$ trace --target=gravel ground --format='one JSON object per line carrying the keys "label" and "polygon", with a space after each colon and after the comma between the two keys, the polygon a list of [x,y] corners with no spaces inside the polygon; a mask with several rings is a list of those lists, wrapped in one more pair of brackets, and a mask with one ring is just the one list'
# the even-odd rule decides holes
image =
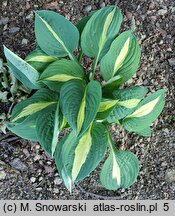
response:
{"label": "gravel ground", "polygon": [[140,173],[137,181],[133,186],[126,190],[108,191],[103,189],[98,179],[98,172],[101,166],[87,178],[74,188],[71,194],[65,188],[55,168],[54,160],[45,154],[40,148],[38,144],[26,141],[12,135],[5,137],[0,141],[0,199],[175,199],[175,78],[175,4],[174,0],[152,0],[144,1],[140,0],[130,1],[126,0],[120,1],[101,0],[94,1],[84,0],[80,1],[72,0],[67,1],[33,0],[12,0],[14,1],[1,0],[0,5],[0,58],[3,57],[2,47],[2,43],[18,54],[23,57],[35,47],[33,15],[33,10],[44,9],[49,9],[60,13],[75,24],[79,19],[93,10],[98,9],[107,5],[117,3],[124,15],[123,31],[135,23],[136,33],[140,41],[142,48],[142,59],[140,68],[137,74],[133,79],[129,80],[128,85],[142,84],[147,87],[152,91],[162,88],[166,89],[166,105],[162,114],[153,126],[153,135],[149,138],[143,138],[126,132],[119,128],[112,126],[111,130],[113,134],[114,141],[118,144],[127,148],[136,153],[140,161]]}

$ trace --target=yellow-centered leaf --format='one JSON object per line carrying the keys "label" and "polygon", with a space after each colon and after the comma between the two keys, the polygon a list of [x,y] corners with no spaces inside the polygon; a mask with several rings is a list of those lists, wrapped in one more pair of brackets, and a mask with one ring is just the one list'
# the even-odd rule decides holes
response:
{"label": "yellow-centered leaf", "polygon": [[84,120],[85,116],[85,112],[86,100],[86,95],[87,87],[84,93],[84,95],[82,99],[78,115],[77,122],[77,134],[79,134],[81,130]]}
{"label": "yellow-centered leaf", "polygon": [[109,29],[110,25],[112,22],[116,9],[116,6],[108,15],[104,24],[104,25],[101,37],[99,43],[99,47],[101,52],[102,47],[103,49],[104,44],[106,41],[108,29]]}
{"label": "yellow-centered leaf", "polygon": [[121,177],[120,168],[116,160],[115,155],[113,152],[113,163],[112,176],[114,180],[115,178],[119,187],[121,183]]}
{"label": "yellow-centered leaf", "polygon": [[29,105],[22,110],[22,112],[17,115],[12,121],[13,122],[19,119],[20,118],[30,115],[45,108],[50,105],[55,103],[57,102],[37,102],[39,103],[34,103]]}
{"label": "yellow-centered leaf", "polygon": [[81,80],[81,78],[80,77],[70,76],[72,75],[60,74],[56,74],[58,75],[54,75],[50,77],[45,78],[44,80],[52,81],[56,81],[65,82],[73,79],[77,79]]}
{"label": "yellow-centered leaf", "polygon": [[130,40],[130,36],[126,41],[119,54],[115,62],[114,66],[113,77],[115,74],[121,66],[122,66],[125,59],[128,53]]}
{"label": "yellow-centered leaf", "polygon": [[75,181],[81,169],[81,168],[85,162],[91,147],[92,144],[91,131],[92,124],[87,131],[79,141],[79,142],[75,150],[75,155],[73,164],[72,173],[72,177],[73,181]]}
{"label": "yellow-centered leaf", "polygon": [[36,14],[46,26],[49,31],[53,36],[62,46],[67,53],[70,54],[70,53],[66,47],[64,43],[61,39],[52,28],[43,18],[36,13]]}
{"label": "yellow-centered leaf", "polygon": [[107,110],[116,105],[118,101],[116,100],[105,100],[107,101],[102,101],[100,104],[98,112],[103,112]]}
{"label": "yellow-centered leaf", "polygon": [[137,106],[138,104],[141,100],[139,99],[128,99],[130,100],[122,101],[118,101],[118,104],[127,108],[131,109]]}
{"label": "yellow-centered leaf", "polygon": [[53,61],[58,59],[50,56],[40,55],[42,56],[38,56],[30,57],[32,58],[25,60],[28,62],[32,61],[39,62],[53,62]]}
{"label": "yellow-centered leaf", "polygon": [[132,114],[126,117],[126,118],[135,117],[135,118],[137,117],[141,117],[149,114],[154,108],[159,100],[160,96],[159,97],[148,103],[142,106]]}

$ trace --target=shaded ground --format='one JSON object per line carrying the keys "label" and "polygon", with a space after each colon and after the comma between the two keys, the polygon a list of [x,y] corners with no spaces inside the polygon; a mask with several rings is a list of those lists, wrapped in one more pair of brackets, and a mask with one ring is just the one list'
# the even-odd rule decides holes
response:
{"label": "shaded ground", "polygon": [[[131,85],[137,84],[146,86],[152,91],[162,88],[166,88],[166,106],[161,116],[154,125],[153,130],[153,134],[151,138],[143,138],[126,132],[113,126],[112,131],[115,142],[121,145],[125,145],[137,155],[140,161],[140,174],[137,181],[133,186],[126,190],[108,191],[102,188],[98,179],[98,171],[93,172],[91,176],[80,182],[81,190],[77,185],[71,194],[68,193],[61,181],[55,167],[54,161],[43,152],[38,144],[23,140],[12,135],[3,139],[0,143],[0,199],[111,199],[175,199],[175,48],[175,5],[174,0],[152,0],[144,1],[140,0],[130,1],[126,0],[122,1],[90,1],[86,0],[78,1],[74,0],[68,1],[58,1],[54,4],[49,0],[20,0],[6,1],[2,0],[0,3],[0,57],[3,57],[2,50],[2,44],[5,44],[9,48],[18,54],[23,57],[35,47],[33,25],[33,10],[42,9],[50,9],[59,12],[75,24],[81,17],[87,14],[92,10],[117,2],[124,15],[124,21],[123,29],[129,28],[135,18],[136,32],[142,46],[142,60],[140,68],[136,76],[127,83]],[[100,196],[95,196],[91,194],[92,192]],[[86,189],[86,194],[82,189]]]}

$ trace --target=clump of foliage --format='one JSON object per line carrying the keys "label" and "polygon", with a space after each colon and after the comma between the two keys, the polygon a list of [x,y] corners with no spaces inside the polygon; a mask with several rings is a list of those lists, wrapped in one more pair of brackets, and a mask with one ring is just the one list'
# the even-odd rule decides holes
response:
{"label": "clump of foliage", "polygon": [[[83,179],[91,173],[98,165],[105,155],[107,145],[109,145],[110,153],[102,168],[100,175],[100,179],[103,186],[107,189],[115,190],[119,188],[127,188],[135,182],[139,171],[139,165],[137,157],[130,151],[116,148],[109,132],[109,125],[113,123],[124,127],[127,131],[136,133],[142,136],[151,136],[151,123],[157,119],[164,106],[164,90],[159,90],[147,96],[147,88],[139,86],[134,86],[121,89],[120,86],[131,78],[138,69],[141,55],[140,47],[136,37],[133,32],[129,30],[119,34],[122,18],[121,12],[117,6],[108,6],[94,12],[80,20],[76,26],[72,24],[61,15],[54,12],[42,10],[35,12],[35,33],[38,47],[23,60],[4,46],[4,50],[9,66],[12,70],[16,78],[26,87],[30,89],[34,89],[35,93],[27,99],[17,104],[12,111],[11,121],[8,125],[9,130],[22,137],[31,140],[39,142],[44,150],[54,157],[59,173],[63,180],[67,188],[71,191],[73,184]],[[94,61],[90,72],[81,66],[83,55],[91,57]],[[58,142],[58,134],[67,127],[73,128],[70,133]],[[94,79],[98,63],[100,67],[100,72],[103,79],[101,83]],[[78,59],[73,53],[79,50]]]}
{"label": "clump of foliage", "polygon": [[4,59],[0,59],[0,102],[3,107],[0,107],[0,132],[6,133],[6,122],[10,115],[10,114],[8,111],[9,104],[13,103],[18,102],[21,100],[26,99],[26,95],[31,92],[30,91],[30,90],[25,88],[22,84],[18,82],[18,81],[8,67],[7,63],[2,60]]}

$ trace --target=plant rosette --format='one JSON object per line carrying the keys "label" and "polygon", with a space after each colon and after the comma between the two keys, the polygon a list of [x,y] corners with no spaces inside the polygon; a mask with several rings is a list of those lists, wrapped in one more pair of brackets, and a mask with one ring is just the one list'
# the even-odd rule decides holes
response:
{"label": "plant rosette", "polygon": [[[34,90],[34,94],[30,97],[17,104],[13,109],[10,121],[7,128],[17,135],[23,138],[39,142],[44,150],[55,158],[56,165],[66,187],[71,191],[74,184],[89,175],[99,164],[104,157],[108,145],[110,152],[108,157],[104,163],[100,175],[101,184],[107,189],[112,190],[116,190],[120,188],[127,188],[133,184],[136,180],[139,172],[139,163],[137,158],[132,152],[125,150],[117,149],[108,129],[111,124],[118,124],[126,129],[127,131],[136,133],[142,136],[151,136],[151,125],[158,117],[162,111],[165,103],[164,94],[164,90],[159,90],[151,94],[147,95],[148,90],[144,87],[140,86],[132,86],[121,89],[121,85],[129,80],[136,72],[139,66],[140,61],[141,51],[138,41],[132,29],[119,34],[122,21],[122,14],[117,6],[108,6],[92,13],[78,22],[76,26],[71,23],[60,14],[50,11],[43,10],[35,11],[35,32],[37,44],[37,48],[33,51],[23,60],[14,53],[4,46],[4,52],[9,66],[13,72],[14,76],[27,88]],[[84,55],[93,58],[93,64],[89,74],[81,64]],[[59,133],[69,126],[73,130],[58,142]],[[98,64],[100,67],[100,72],[103,79],[103,84],[94,78]],[[79,50],[78,57],[73,54]]]}

